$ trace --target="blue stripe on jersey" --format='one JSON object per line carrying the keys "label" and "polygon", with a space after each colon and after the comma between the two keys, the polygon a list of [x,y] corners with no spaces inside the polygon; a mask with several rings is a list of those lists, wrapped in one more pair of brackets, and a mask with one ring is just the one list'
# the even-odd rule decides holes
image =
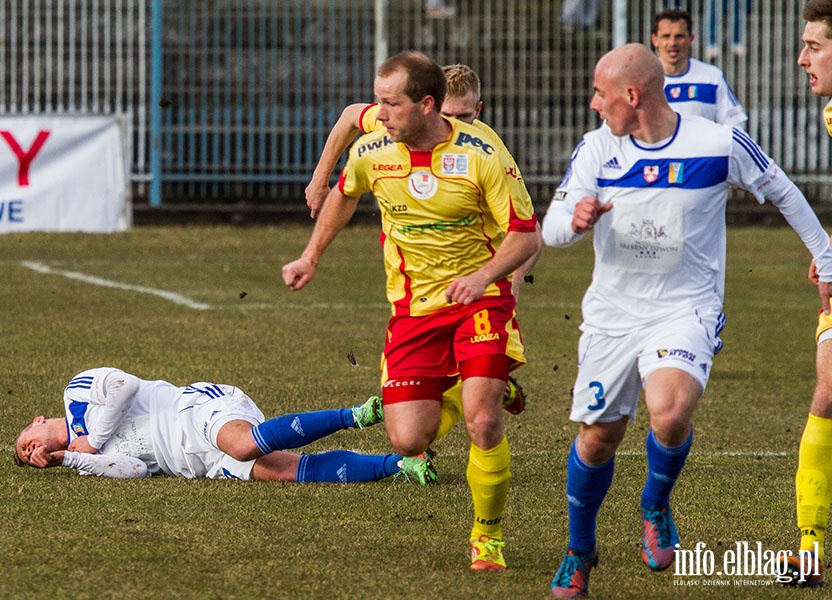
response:
{"label": "blue stripe on jersey", "polygon": [[681,83],[679,84],[667,84],[664,89],[666,97],[669,103],[674,103],[694,101],[712,105],[716,104],[717,94],[717,86],[713,84],[697,83]]}
{"label": "blue stripe on jersey", "polygon": [[[598,178],[597,183],[600,188],[612,187],[625,188],[666,188],[703,189],[723,183],[727,180],[729,165],[728,156],[715,156],[680,159],[676,158],[652,159],[639,160],[622,177],[615,179],[608,179]],[[646,173],[651,173],[649,182]]]}
{"label": "blue stripe on jersey", "polygon": [[186,387],[184,394],[190,394],[197,393],[206,395],[213,399],[221,397],[225,395],[223,391],[215,384],[207,384],[207,386],[202,388],[192,384]]}
{"label": "blue stripe on jersey", "polygon": [[726,78],[723,73],[723,81],[726,87],[728,92],[728,96],[730,101],[733,106],[739,106],[739,101],[728,82]]}
{"label": "blue stripe on jersey", "polygon": [[769,161],[765,154],[753,140],[742,130],[735,128],[733,130],[733,135],[734,141],[738,143],[751,157],[755,163],[762,172],[766,171],[769,165]]}
{"label": "blue stripe on jersey", "polygon": [[72,401],[69,405],[69,411],[72,416],[72,420],[68,427],[78,436],[87,435],[88,433],[87,427],[85,421],[85,414],[89,403],[84,402]]}
{"label": "blue stripe on jersey", "polygon": [[80,376],[72,379],[67,386],[66,389],[91,389],[94,376]]}
{"label": "blue stripe on jersey", "polygon": [[569,164],[563,179],[561,183],[558,187],[560,188],[565,187],[571,177],[572,173],[572,167],[573,163],[579,152],[587,142],[582,138],[571,155]]}

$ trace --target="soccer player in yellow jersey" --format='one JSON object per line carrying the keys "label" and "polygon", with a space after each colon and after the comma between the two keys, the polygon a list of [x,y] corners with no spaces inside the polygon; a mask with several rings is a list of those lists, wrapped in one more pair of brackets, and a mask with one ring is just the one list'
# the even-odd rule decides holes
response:
{"label": "soccer player in yellow jersey", "polygon": [[[832,341],[832,314],[821,311],[816,335],[817,345],[816,363],[817,379],[809,415],[800,443],[798,465],[795,481],[797,510],[797,522],[801,537],[799,555],[789,559],[790,569],[784,583],[815,587],[823,584],[824,541],[832,498]],[[811,0],[805,5],[802,15],[806,22],[802,37],[803,47],[797,62],[807,73],[811,90],[817,96],[832,97],[832,0]],[[832,136],[832,100],[823,111],[827,129]],[[812,264],[809,277],[817,282],[816,272]]]}
{"label": "soccer player in yellow jersey", "polygon": [[[316,217],[330,190],[329,180],[338,160],[358,133],[366,134],[384,126],[377,120],[378,104],[356,103],[346,107],[328,135],[325,145],[310,181],[305,190],[305,194],[312,218]],[[496,136],[495,132],[478,118],[483,106],[481,98],[481,83],[475,71],[466,65],[455,64],[442,67],[447,83],[446,97],[441,107],[441,114],[478,126]],[[508,153],[504,145],[503,150]]]}
{"label": "soccer player in yellow jersey", "polygon": [[503,432],[501,402],[509,372],[525,362],[511,289],[511,273],[540,250],[537,223],[530,196],[495,137],[474,126],[439,114],[446,92],[446,79],[439,65],[419,52],[403,52],[388,59],[379,69],[373,89],[379,105],[378,118],[385,128],[363,136],[354,144],[338,185],[328,195],[311,237],[300,258],[283,266],[283,280],[293,291],[303,288],[312,278],[324,251],[349,221],[362,194],[372,192],[378,200],[382,216],[382,243],[392,315],[386,330],[384,387],[385,423],[392,446],[408,457],[425,452],[439,429],[441,395],[460,375],[464,416],[471,443],[467,473],[474,506],[474,523],[470,537],[472,569],[505,569],[501,523],[510,481],[510,451]]}
{"label": "soccer player in yellow jersey", "polygon": [[[384,127],[377,117],[379,104],[357,103],[346,107],[328,135],[324,148],[305,193],[312,219],[317,216],[330,190],[329,185],[330,176],[339,158],[359,133],[366,134]],[[467,65],[453,64],[442,67],[447,83],[446,97],[441,107],[441,114],[472,124],[482,129],[499,141],[501,150],[514,162],[510,152],[493,129],[479,119],[483,104],[481,97],[481,82],[476,72]],[[435,439],[440,439],[449,432],[462,416],[461,396],[461,385],[457,383],[446,391],[443,398],[440,427]],[[512,380],[506,390],[503,403],[505,411],[518,415],[525,407],[525,395],[523,389]],[[520,287],[539,256],[539,251],[518,269],[512,276],[512,290],[515,296],[519,296]],[[513,168],[520,178],[519,168],[515,165]]]}

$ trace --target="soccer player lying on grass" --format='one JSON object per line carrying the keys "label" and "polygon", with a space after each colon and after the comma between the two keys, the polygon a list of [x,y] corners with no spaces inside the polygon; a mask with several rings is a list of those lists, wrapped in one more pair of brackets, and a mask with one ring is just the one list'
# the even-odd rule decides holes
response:
{"label": "soccer player lying on grass", "polygon": [[425,484],[436,478],[430,458],[407,458],[396,454],[368,455],[342,450],[305,455],[287,452],[343,429],[368,427],[384,420],[381,399],[373,396],[364,404],[349,408],[283,415],[267,420],[252,400],[235,386],[202,382],[180,387],[165,381],[147,381],[115,368],[103,367],[84,371],[72,378],[64,392],[65,418],[37,417],[19,433],[15,448],[15,464],[42,468],[60,466],[75,468],[84,474],[121,478],[134,478],[162,474],[176,477],[311,482],[355,482],[372,481],[401,473],[408,480]]}

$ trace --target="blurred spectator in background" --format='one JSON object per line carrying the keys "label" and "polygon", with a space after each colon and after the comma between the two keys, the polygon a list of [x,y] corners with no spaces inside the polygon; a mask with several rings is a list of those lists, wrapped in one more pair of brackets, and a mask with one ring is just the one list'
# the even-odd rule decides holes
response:
{"label": "blurred spectator in background", "polygon": [[696,114],[718,123],[742,128],[748,117],[721,70],[715,66],[690,57],[694,37],[690,12],[680,9],[667,9],[655,14],[653,19],[651,40],[665,73],[665,96],[675,112],[686,114]]}
{"label": "blurred spectator in background", "polygon": [[573,31],[577,29],[587,29],[594,26],[599,15],[601,4],[601,0],[564,0],[561,11],[561,22],[565,31]]}

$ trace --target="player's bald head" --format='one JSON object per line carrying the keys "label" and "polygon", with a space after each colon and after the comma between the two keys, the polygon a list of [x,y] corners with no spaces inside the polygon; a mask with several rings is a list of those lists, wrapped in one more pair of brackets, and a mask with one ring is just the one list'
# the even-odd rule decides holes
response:
{"label": "player's bald head", "polygon": [[596,76],[603,76],[619,88],[634,87],[648,95],[663,95],[664,81],[664,71],[661,63],[654,53],[645,45],[637,43],[630,43],[614,49],[605,54],[598,62],[596,69]]}

